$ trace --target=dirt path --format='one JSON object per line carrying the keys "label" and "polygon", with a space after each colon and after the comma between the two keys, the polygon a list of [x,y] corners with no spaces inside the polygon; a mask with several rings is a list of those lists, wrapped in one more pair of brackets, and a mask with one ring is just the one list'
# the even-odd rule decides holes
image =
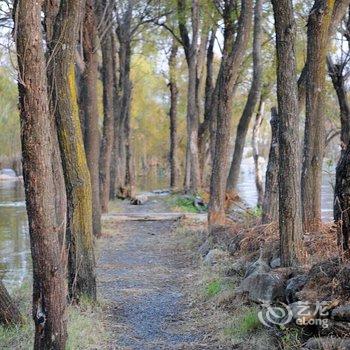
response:
{"label": "dirt path", "polygon": [[[138,349],[142,350],[155,349],[219,349],[223,347],[212,344],[204,329],[198,329],[194,320],[195,315],[190,297],[191,282],[195,273],[195,268],[191,254],[184,249],[178,249],[178,239],[174,233],[177,223],[173,221],[157,221],[141,222],[136,221],[122,223],[110,222],[111,234],[103,243],[98,263],[98,275],[100,296],[107,301],[110,306],[108,310],[109,326],[112,330],[115,342],[110,345],[110,349]],[[153,200],[142,206],[134,206],[123,204],[122,211],[128,213],[140,211],[159,212],[164,212],[164,202],[160,200]]]}

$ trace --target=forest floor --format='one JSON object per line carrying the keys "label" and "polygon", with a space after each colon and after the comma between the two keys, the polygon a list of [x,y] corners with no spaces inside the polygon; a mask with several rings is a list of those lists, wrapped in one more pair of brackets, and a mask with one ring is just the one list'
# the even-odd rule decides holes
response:
{"label": "forest floor", "polygon": [[[201,280],[198,255],[192,249],[193,237],[185,234],[181,220],[151,221],[132,221],[118,222],[110,215],[104,219],[105,237],[101,240],[97,271],[99,296],[105,302],[106,308],[105,312],[107,327],[111,335],[107,349],[131,349],[135,350],[164,349],[229,349],[228,345],[218,337],[218,325],[212,322],[205,304],[199,302],[195,297]],[[163,198],[154,198],[143,205],[135,206],[119,201],[114,210],[125,213],[155,213],[172,211]]]}

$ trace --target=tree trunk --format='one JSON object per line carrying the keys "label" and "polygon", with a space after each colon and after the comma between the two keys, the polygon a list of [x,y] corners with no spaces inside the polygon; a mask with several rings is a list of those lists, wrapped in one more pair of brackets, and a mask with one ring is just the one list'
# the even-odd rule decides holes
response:
{"label": "tree trunk", "polygon": [[178,21],[179,29],[185,53],[188,70],[187,110],[187,137],[186,160],[185,183],[185,191],[193,193],[197,193],[201,187],[201,182],[199,161],[198,138],[199,118],[196,101],[197,91],[197,71],[198,49],[199,23],[199,0],[192,0],[191,13],[192,36],[190,40],[186,24],[186,0],[178,0]]}
{"label": "tree trunk", "polygon": [[[63,171],[62,160],[59,143],[57,130],[57,126],[55,118],[55,106],[52,100],[49,98],[51,133],[53,147],[52,160],[52,165],[55,176],[54,180],[55,182],[55,189],[54,194],[56,209],[56,225],[59,235],[60,243],[65,245],[66,235],[67,209],[67,201],[65,181]],[[47,46],[50,46],[53,37],[55,20],[59,11],[60,0],[45,0],[44,5],[44,14],[45,12],[44,23]],[[46,53],[46,63],[48,67],[50,60],[50,53],[48,49]],[[48,83],[48,96],[51,96],[51,88]],[[46,75],[50,74],[49,69]]]}
{"label": "tree trunk", "polygon": [[114,81],[113,58],[114,52],[112,51],[113,47],[113,34],[110,29],[106,34],[101,43],[102,59],[102,72],[103,94],[103,108],[104,112],[103,127],[100,157],[100,191],[101,209],[104,214],[108,212],[110,181],[110,170],[113,145],[114,131]]}
{"label": "tree trunk", "polygon": [[262,223],[265,224],[272,222],[277,222],[279,217],[278,213],[279,209],[279,187],[278,183],[279,161],[278,127],[279,123],[279,119],[276,108],[274,106],[271,110],[271,118],[270,122],[271,126],[271,142],[268,163],[266,171],[265,190],[262,208]]}
{"label": "tree trunk", "polygon": [[348,251],[349,249],[350,221],[350,217],[349,213],[350,209],[350,149],[349,144],[340,159],[337,166],[336,171],[336,181],[334,195],[334,219],[337,225],[339,242],[343,249]]}
{"label": "tree trunk", "polygon": [[261,51],[263,31],[262,30],[262,8],[263,0],[256,0],[254,15],[254,27],[253,50],[253,78],[247,101],[238,125],[236,135],[234,151],[227,182],[227,192],[230,193],[235,191],[239,178],[241,165],[246,138],[246,137],[250,122],[258,102],[261,91],[262,79],[262,72]]}
{"label": "tree trunk", "polygon": [[131,137],[131,118],[130,113],[132,93],[132,83],[128,78],[128,84],[126,88],[127,89],[126,98],[124,126],[125,130],[125,154],[126,166],[125,183],[127,191],[127,197],[132,198],[136,195],[136,185],[135,172],[134,159],[132,150]]}
{"label": "tree trunk", "polygon": [[237,34],[233,43],[234,31],[235,31],[232,17],[233,3],[229,1],[225,1],[224,16],[225,29],[224,42],[224,50],[218,80],[218,98],[217,121],[215,152],[213,163],[210,190],[210,197],[208,219],[210,230],[216,226],[225,224],[225,192],[227,180],[228,152],[231,126],[233,97],[234,87],[249,39],[252,19],[253,5],[253,0],[242,0],[241,13],[239,18]]}
{"label": "tree trunk", "polygon": [[199,157],[201,176],[203,183],[205,180],[205,166],[207,158],[207,152],[208,154],[207,145],[209,140],[211,117],[213,114],[211,110],[214,90],[213,75],[214,43],[215,45],[216,32],[216,28],[211,31],[211,35],[209,41],[207,52],[206,65],[206,73],[205,92],[204,115],[204,119],[202,123],[199,127],[198,137]]}
{"label": "tree trunk", "polygon": [[301,183],[302,203],[302,209],[304,229],[307,231],[318,228],[321,222],[321,201],[322,167],[325,141],[324,94],[325,92],[324,87],[326,75],[326,58],[329,39],[328,35],[333,9],[334,1],[316,0],[309,16],[308,25],[307,69],[306,76],[306,112],[304,142],[303,162]]}
{"label": "tree trunk", "polygon": [[69,292],[71,297],[76,300],[82,295],[86,295],[93,299],[96,298],[95,264],[93,246],[92,217],[91,182],[84,149],[77,102],[77,94],[75,76],[75,48],[77,41],[85,1],[67,0],[62,2],[56,21],[53,39],[49,46],[51,54],[49,66],[49,73],[53,104],[55,108],[55,113],[65,178],[68,204],[67,217],[67,243],[69,248],[68,273]]}
{"label": "tree trunk", "polygon": [[[350,5],[350,0],[338,0],[334,2],[333,0],[334,4],[331,21],[329,26],[328,35],[328,42],[335,33],[339,25]],[[298,81],[298,92],[299,108],[299,112],[301,111],[305,103],[306,97],[306,92],[307,62],[306,62],[300,75]]]}
{"label": "tree trunk", "polygon": [[118,85],[117,68],[118,64],[117,51],[118,51],[116,43],[116,36],[117,35],[113,34],[113,39],[112,43],[113,49],[113,71],[115,72],[113,76],[114,80],[114,97],[113,102],[114,124],[114,132],[112,156],[111,163],[110,186],[110,199],[114,199],[118,196],[117,186],[119,182],[118,178],[122,175],[119,172],[120,159],[119,158],[119,147],[120,139],[119,141],[120,129],[120,94],[118,89]]}
{"label": "tree trunk", "polygon": [[341,132],[340,137],[342,150],[345,150],[350,140],[350,108],[347,96],[347,90],[345,86],[344,68],[345,68],[347,62],[343,62],[338,64],[333,63],[329,56],[327,60],[328,66],[328,70],[335,90],[337,95],[339,106],[340,112]]}
{"label": "tree trunk", "polygon": [[56,202],[54,197],[55,189],[55,175],[52,160],[53,148],[47,85],[46,66],[41,26],[41,3],[37,1],[20,1],[14,5],[14,18],[16,25],[16,40],[19,75],[18,81],[21,131],[23,171],[33,267],[33,306],[32,313],[35,324],[35,349],[65,349],[67,337],[66,324],[66,298],[67,294],[66,271],[66,259],[64,238],[60,236],[62,232],[56,225]]}
{"label": "tree trunk", "polygon": [[5,325],[17,325],[22,323],[23,319],[19,310],[10,296],[2,281],[0,279],[0,324]]}
{"label": "tree trunk", "polygon": [[253,155],[255,170],[255,182],[258,196],[257,205],[260,209],[262,207],[264,192],[261,168],[259,162],[260,155],[259,154],[259,135],[261,124],[263,120],[264,114],[265,103],[261,97],[259,107],[255,120],[253,128],[252,139],[252,145]]}
{"label": "tree trunk", "polygon": [[298,104],[298,94],[296,80],[295,37],[296,27],[294,17],[293,5],[291,0],[272,0],[275,21],[277,60],[277,94],[279,110],[279,186],[279,221],[281,262],[283,266],[291,266],[297,264],[302,253],[301,246],[302,227],[301,218],[300,177],[300,162]]}
{"label": "tree trunk", "polygon": [[125,129],[125,124],[124,117],[126,93],[124,90],[127,83],[125,75],[125,70],[127,69],[125,59],[126,61],[126,47],[123,41],[122,32],[119,30],[117,31],[120,45],[118,54],[119,60],[119,83],[118,81],[119,103],[117,121],[115,125],[115,130],[116,154],[115,156],[117,160],[116,169],[115,185],[115,189],[116,197],[123,198],[127,198],[126,179],[126,162]]}
{"label": "tree trunk", "polygon": [[97,94],[98,65],[97,48],[97,31],[95,13],[95,0],[86,0],[85,15],[83,26],[83,49],[85,68],[81,78],[80,108],[81,112],[84,116],[85,126],[85,135],[84,140],[86,156],[90,174],[92,191],[93,227],[93,232],[96,237],[101,236],[101,212],[100,199],[99,176],[99,156],[100,138],[98,122],[99,122]]}
{"label": "tree trunk", "polygon": [[170,187],[173,189],[177,189],[179,186],[179,178],[178,155],[178,146],[177,123],[177,115],[178,91],[176,73],[178,45],[175,39],[173,39],[173,42],[170,55],[168,64],[169,66],[169,78],[170,100],[170,109],[169,113],[170,121],[170,152],[169,156],[170,160]]}

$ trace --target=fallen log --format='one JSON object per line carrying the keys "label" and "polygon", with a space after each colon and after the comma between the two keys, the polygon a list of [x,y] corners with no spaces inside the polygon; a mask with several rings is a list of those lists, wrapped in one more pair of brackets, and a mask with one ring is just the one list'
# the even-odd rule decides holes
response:
{"label": "fallen log", "polygon": [[123,221],[170,221],[168,220],[176,221],[182,219],[191,219],[196,221],[205,222],[207,219],[207,214],[185,213],[158,213],[141,212],[137,213],[110,213],[103,218],[107,219],[111,219],[122,222]]}

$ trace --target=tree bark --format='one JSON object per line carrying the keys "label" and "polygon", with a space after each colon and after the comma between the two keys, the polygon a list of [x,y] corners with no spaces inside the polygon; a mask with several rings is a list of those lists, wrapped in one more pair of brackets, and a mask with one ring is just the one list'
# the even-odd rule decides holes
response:
{"label": "tree bark", "polygon": [[329,76],[330,76],[335,90],[337,95],[340,112],[341,132],[340,137],[342,150],[345,150],[350,140],[350,106],[348,101],[347,92],[345,85],[344,69],[346,65],[346,61],[338,64],[333,63],[330,57],[327,58]]}
{"label": "tree bark", "polygon": [[55,24],[53,39],[49,46],[51,56],[49,60],[49,73],[53,104],[55,108],[55,115],[64,171],[68,203],[67,218],[67,243],[69,248],[68,267],[68,280],[70,297],[77,301],[81,295],[86,295],[93,299],[96,299],[95,261],[93,247],[92,217],[91,182],[84,149],[77,102],[77,94],[75,76],[75,51],[81,20],[81,15],[84,11],[85,1],[79,0],[66,0],[61,2],[60,9]]}
{"label": "tree bark", "polygon": [[334,1],[316,0],[309,16],[307,38],[308,36],[306,84],[306,112],[304,142],[303,160],[301,184],[303,224],[306,231],[318,228],[321,222],[321,200],[322,168],[325,140],[324,96],[325,90],[324,86],[326,75],[326,59],[329,40],[329,30],[333,11]]}
{"label": "tree bark", "polygon": [[52,161],[53,147],[52,131],[50,121],[45,55],[43,49],[43,41],[41,27],[41,3],[37,1],[20,1],[14,5],[14,18],[16,25],[16,40],[19,74],[18,82],[21,130],[23,172],[25,188],[33,269],[33,305],[32,314],[35,324],[35,349],[65,349],[67,337],[66,324],[66,298],[67,294],[66,271],[66,257],[61,228],[56,225],[56,202],[54,197],[55,189],[55,175]]}
{"label": "tree bark", "polygon": [[191,15],[192,37],[190,39],[186,23],[186,0],[178,0],[178,21],[179,29],[185,53],[188,70],[187,110],[187,137],[186,160],[185,183],[185,192],[197,193],[201,187],[201,181],[199,161],[198,138],[199,118],[196,100],[197,90],[197,71],[198,49],[199,23],[199,0],[192,0]]}
{"label": "tree bark", "polygon": [[[329,26],[328,37],[329,42],[337,29],[339,24],[343,18],[350,5],[350,0],[335,0],[333,9],[331,22]],[[298,81],[298,91],[299,113],[302,109],[306,99],[306,86],[307,66],[307,62],[306,62],[300,75]]]}
{"label": "tree bark", "polygon": [[114,97],[114,73],[115,75],[113,60],[113,34],[110,29],[106,34],[101,43],[102,59],[102,72],[103,94],[103,109],[104,113],[102,139],[100,154],[100,191],[101,209],[103,213],[108,213],[110,184],[110,169],[112,156],[114,133]]}
{"label": "tree bark", "polygon": [[212,29],[210,37],[207,51],[206,64],[206,74],[205,91],[204,114],[204,118],[203,122],[199,126],[198,136],[199,158],[201,174],[202,181],[204,181],[205,173],[205,166],[208,152],[207,147],[209,139],[211,118],[213,114],[211,110],[214,90],[213,69],[214,51],[214,47],[216,35],[216,26],[215,29]]}
{"label": "tree bark", "polygon": [[178,155],[179,148],[178,145],[177,122],[177,112],[178,96],[179,92],[178,91],[176,73],[178,45],[175,38],[173,41],[168,64],[169,66],[169,78],[170,100],[170,109],[169,113],[170,121],[170,152],[169,156],[170,160],[170,187],[173,189],[177,189],[179,186],[179,178]]}
{"label": "tree bark", "polygon": [[264,194],[264,191],[261,168],[259,162],[260,155],[259,154],[259,135],[261,124],[263,120],[264,114],[265,102],[262,97],[260,100],[258,112],[257,112],[253,128],[252,139],[252,146],[254,163],[255,171],[255,182],[258,196],[257,205],[260,209],[262,206]]}
{"label": "tree bark", "polygon": [[[56,207],[56,226],[59,231],[60,244],[64,244],[66,237],[67,207],[67,201],[65,181],[63,171],[62,160],[59,143],[57,130],[57,126],[55,118],[55,106],[51,98],[51,88],[49,83],[47,87],[48,91],[50,114],[51,134],[53,147],[52,160],[52,165],[55,176],[55,188],[54,195]],[[59,11],[60,0],[45,0],[43,7],[45,16],[44,17],[44,26],[45,30],[47,47],[51,45],[54,31],[54,27],[57,15]],[[46,56],[47,67],[50,62],[50,53],[47,49]],[[50,73],[48,69],[47,73],[48,77]],[[47,80],[50,80],[49,76]]]}
{"label": "tree bark", "polygon": [[248,128],[261,93],[262,79],[262,70],[261,51],[263,31],[262,28],[262,8],[263,0],[256,0],[254,12],[254,26],[253,49],[253,78],[247,101],[238,125],[236,135],[234,151],[227,182],[227,192],[230,193],[235,191],[239,178],[242,159]]}
{"label": "tree bark", "polygon": [[224,16],[225,29],[224,36],[224,51],[217,83],[218,91],[217,126],[216,133],[215,154],[213,162],[210,191],[210,197],[208,219],[210,229],[225,224],[225,192],[227,179],[228,153],[232,114],[232,107],[234,87],[249,39],[252,19],[253,5],[253,0],[242,0],[241,10],[236,37],[233,43],[234,32],[235,32],[232,14],[234,4],[230,1],[225,1]]}
{"label": "tree bark", "polygon": [[82,74],[81,80],[80,103],[80,108],[85,124],[85,135],[84,140],[87,162],[90,174],[92,193],[92,203],[93,215],[92,213],[93,232],[96,237],[101,236],[101,212],[100,199],[99,176],[100,136],[98,122],[99,122],[97,92],[98,67],[97,46],[97,27],[95,15],[95,0],[87,0],[85,8],[85,16],[83,24],[83,44],[84,64],[85,68]]}
{"label": "tree bark", "polygon": [[294,16],[293,5],[291,0],[272,0],[275,22],[276,39],[277,61],[277,93],[279,113],[279,221],[281,262],[283,266],[289,266],[297,264],[302,253],[301,244],[302,229],[301,214],[300,181],[300,161],[298,105],[298,94],[296,80],[295,37],[296,26]]}
{"label": "tree bark", "polygon": [[118,37],[120,46],[119,51],[120,76],[119,81],[119,89],[121,93],[121,108],[119,120],[119,124],[117,128],[119,132],[119,150],[118,183],[118,195],[121,197],[134,197],[136,188],[132,150],[130,120],[130,113],[132,93],[132,83],[130,77],[132,52],[131,43],[132,35],[133,35],[131,26],[133,6],[133,2],[129,2],[126,10],[123,16],[119,20],[116,32]]}
{"label": "tree bark", "polygon": [[278,132],[279,118],[277,112],[277,110],[274,106],[271,110],[271,118],[270,122],[271,126],[271,142],[268,163],[266,171],[265,187],[265,191],[264,196],[262,207],[262,223],[267,224],[271,222],[278,222],[279,214],[278,215],[279,207],[279,187],[278,183],[279,161],[279,155]]}
{"label": "tree bark", "polygon": [[17,325],[22,323],[23,319],[21,314],[19,310],[10,296],[2,281],[0,279],[0,324],[5,325]]}
{"label": "tree bark", "polygon": [[345,251],[349,251],[350,220],[350,214],[349,216],[350,208],[350,149],[349,144],[340,159],[337,166],[336,171],[336,181],[334,193],[334,219],[337,224],[339,243]]}

